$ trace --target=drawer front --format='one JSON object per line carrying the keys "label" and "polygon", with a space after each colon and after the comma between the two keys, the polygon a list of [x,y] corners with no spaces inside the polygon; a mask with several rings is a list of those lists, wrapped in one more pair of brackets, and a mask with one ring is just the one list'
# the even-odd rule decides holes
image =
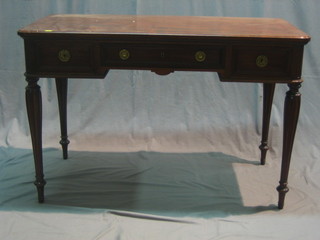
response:
{"label": "drawer front", "polygon": [[223,68],[224,64],[224,48],[220,46],[207,46],[185,45],[159,45],[155,46],[141,45],[111,44],[105,44],[102,48],[102,61],[107,68],[134,68],[141,69],[164,68],[198,70],[215,70]]}
{"label": "drawer front", "polygon": [[265,79],[272,78],[276,78],[291,77],[291,69],[293,52],[293,48],[283,47],[271,47],[249,46],[241,46],[237,47],[233,46],[233,61],[232,72],[231,77],[236,78],[247,78],[254,79],[261,78]]}
{"label": "drawer front", "polygon": [[81,41],[53,41],[40,41],[35,44],[35,55],[33,67],[32,72],[45,74],[48,73],[76,75],[79,74],[90,74],[94,72],[94,53],[93,55],[94,48],[92,43]]}

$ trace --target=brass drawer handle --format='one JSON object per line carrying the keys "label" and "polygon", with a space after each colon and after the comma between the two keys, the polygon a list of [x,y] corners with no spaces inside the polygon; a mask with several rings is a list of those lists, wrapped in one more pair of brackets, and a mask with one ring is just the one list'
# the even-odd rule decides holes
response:
{"label": "brass drawer handle", "polygon": [[71,55],[69,51],[65,49],[63,49],[59,51],[58,56],[58,57],[61,62],[69,62],[71,58]]}
{"label": "brass drawer handle", "polygon": [[125,60],[126,60],[130,57],[130,53],[127,49],[123,49],[119,51],[119,55],[120,59]]}
{"label": "brass drawer handle", "polygon": [[268,57],[264,55],[259,55],[256,59],[256,65],[261,68],[263,68],[267,66],[268,64]]}
{"label": "brass drawer handle", "polygon": [[195,60],[199,62],[201,62],[205,61],[206,57],[206,56],[205,52],[201,51],[197,51],[195,54]]}

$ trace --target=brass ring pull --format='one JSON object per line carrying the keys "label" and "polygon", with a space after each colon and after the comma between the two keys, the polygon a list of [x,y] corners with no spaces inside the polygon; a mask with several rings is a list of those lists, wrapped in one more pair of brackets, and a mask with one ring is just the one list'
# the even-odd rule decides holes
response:
{"label": "brass ring pull", "polygon": [[256,65],[261,68],[263,68],[267,66],[268,64],[268,57],[264,55],[259,55],[256,59]]}
{"label": "brass ring pull", "polygon": [[206,56],[205,52],[201,51],[197,51],[195,54],[195,60],[199,62],[201,62],[205,61],[206,57]]}
{"label": "brass ring pull", "polygon": [[130,56],[130,52],[128,50],[124,49],[123,49],[119,51],[119,55],[120,59],[125,60],[127,60]]}
{"label": "brass ring pull", "polygon": [[65,49],[63,49],[59,51],[58,56],[59,60],[62,62],[66,62],[70,61],[71,57],[71,55],[69,51]]}

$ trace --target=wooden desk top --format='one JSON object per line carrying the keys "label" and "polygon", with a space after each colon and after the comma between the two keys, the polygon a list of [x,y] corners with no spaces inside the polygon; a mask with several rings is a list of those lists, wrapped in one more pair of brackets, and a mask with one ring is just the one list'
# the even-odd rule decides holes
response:
{"label": "wooden desk top", "polygon": [[133,15],[52,15],[41,19],[19,30],[19,35],[24,36],[38,34],[74,34],[97,35],[140,35],[189,36],[223,38],[228,38],[279,39],[307,42],[311,39],[309,36],[286,21],[281,19],[263,18],[245,18],[223,17],[193,16],[155,16]]}

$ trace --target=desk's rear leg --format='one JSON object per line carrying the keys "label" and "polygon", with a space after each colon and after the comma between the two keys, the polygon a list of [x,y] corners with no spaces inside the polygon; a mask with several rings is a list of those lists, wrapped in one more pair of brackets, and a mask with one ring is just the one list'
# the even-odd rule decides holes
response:
{"label": "desk's rear leg", "polygon": [[56,78],[56,86],[58,98],[59,110],[60,120],[61,134],[61,138],[60,143],[62,146],[63,154],[63,158],[66,159],[68,158],[68,144],[71,142],[68,140],[67,129],[67,97],[68,79],[66,78]]}
{"label": "desk's rear leg", "polygon": [[262,137],[261,144],[259,147],[261,151],[261,160],[260,158],[261,165],[265,165],[267,151],[269,150],[268,143],[268,139],[270,120],[273,97],[274,96],[275,84],[273,83],[264,83],[263,86],[263,114],[262,133]]}
{"label": "desk's rear leg", "polygon": [[38,200],[40,203],[44,202],[44,187],[46,183],[44,179],[43,168],[42,143],[42,103],[40,86],[36,83],[40,78],[35,78],[27,77],[26,80],[28,84],[26,88],[26,104],[29,123],[30,129],[31,138],[32,142],[34,159],[36,176],[36,179],[34,183],[36,185],[38,193]]}
{"label": "desk's rear leg", "polygon": [[289,84],[290,90],[286,94],[284,110],[284,120],[283,145],[282,162],[281,171],[280,184],[277,188],[279,193],[279,197],[278,208],[283,209],[285,196],[289,189],[287,186],[287,182],[289,171],[291,156],[294,140],[297,125],[300,109],[301,95],[299,91],[301,84],[299,83]]}

